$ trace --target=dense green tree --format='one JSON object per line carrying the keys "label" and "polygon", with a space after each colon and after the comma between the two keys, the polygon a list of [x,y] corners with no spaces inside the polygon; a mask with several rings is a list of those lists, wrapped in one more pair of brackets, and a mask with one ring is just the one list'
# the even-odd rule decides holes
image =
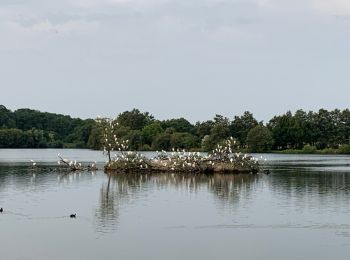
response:
{"label": "dense green tree", "polygon": [[144,142],[144,144],[151,146],[156,136],[164,131],[159,121],[157,121],[145,126],[142,130],[142,134]]}
{"label": "dense green tree", "polygon": [[161,122],[161,127],[164,129],[170,128],[174,130],[172,131],[179,132],[184,132],[191,133],[193,132],[195,128],[190,122],[183,118],[178,118],[180,119],[172,119],[164,121]]}
{"label": "dense green tree", "polygon": [[143,146],[145,143],[143,138],[142,131],[138,130],[130,130],[126,136],[125,137],[129,142],[129,148],[132,150],[141,150]]}
{"label": "dense green tree", "polygon": [[153,116],[151,115],[147,112],[143,113],[141,112],[137,109],[133,109],[132,111],[126,111],[118,115],[117,120],[118,123],[123,126],[128,127],[132,130],[139,130],[143,129],[146,125],[152,123],[154,120]]}
{"label": "dense green tree", "polygon": [[171,137],[173,133],[174,132],[170,129],[167,129],[167,130],[163,132],[158,134],[155,138],[152,144],[152,148],[155,150],[170,150],[171,148]]}
{"label": "dense green tree", "polygon": [[170,144],[171,148],[180,149],[184,149],[188,150],[197,146],[198,144],[197,138],[193,135],[189,133],[182,133],[176,132],[172,134],[170,140]]}
{"label": "dense green tree", "polygon": [[299,149],[303,148],[305,144],[314,142],[312,140],[313,135],[312,128],[312,113],[307,114],[307,113],[302,110],[297,110],[292,121],[291,130],[291,131],[295,133],[292,135],[294,148],[298,148]]}
{"label": "dense green tree", "polygon": [[0,132],[0,148],[17,148],[26,147],[27,143],[27,137],[23,131],[18,129],[1,129]]}
{"label": "dense green tree", "polygon": [[249,150],[251,152],[259,152],[257,153],[263,152],[267,152],[271,150],[273,144],[273,140],[272,135],[269,129],[266,127],[262,125],[258,125],[250,130],[248,133],[246,142]]}
{"label": "dense green tree", "polygon": [[16,126],[15,120],[14,120],[12,112],[5,107],[6,106],[0,105],[0,128],[15,128]]}
{"label": "dense green tree", "polygon": [[281,150],[289,148],[295,148],[295,144],[296,138],[295,139],[294,121],[292,113],[289,110],[287,113],[281,116],[276,116],[270,120],[269,124],[268,125],[269,129],[271,130],[274,141],[275,149]]}
{"label": "dense green tree", "polygon": [[201,122],[197,122],[195,126],[196,132],[195,132],[197,136],[201,139],[202,139],[206,136],[210,135],[211,131],[215,124],[214,121],[208,120],[210,121]]}
{"label": "dense green tree", "polygon": [[211,131],[209,136],[205,147],[203,147],[205,151],[212,150],[216,145],[217,144],[226,139],[230,136],[230,131],[228,122],[224,121],[220,121],[222,122],[216,122]]}
{"label": "dense green tree", "polygon": [[337,122],[333,118],[331,113],[324,109],[320,109],[318,113],[315,113],[314,118],[314,126],[315,124],[314,130],[317,134],[316,146],[318,149],[322,149],[328,147],[337,145],[335,143],[336,139],[335,135],[336,131],[336,127]]}
{"label": "dense green tree", "polygon": [[246,110],[242,116],[235,116],[233,121],[231,122],[230,129],[231,136],[237,139],[241,145],[245,146],[245,142],[249,131],[253,128],[258,125],[258,121],[254,118],[253,114],[247,111]]}
{"label": "dense green tree", "polygon": [[102,148],[102,140],[101,142],[102,136],[102,129],[98,127],[94,127],[91,132],[87,143],[87,146],[89,149],[98,150]]}
{"label": "dense green tree", "polygon": [[210,137],[210,135],[205,135],[201,140],[201,147],[202,151],[209,151],[213,150],[213,143]]}
{"label": "dense green tree", "polygon": [[[0,129],[11,129],[9,139],[2,139],[0,145],[2,147],[42,148],[52,147],[59,148],[64,146],[69,147],[86,147],[91,131],[95,123],[93,120],[88,120],[74,119],[68,116],[61,115],[50,113],[46,113],[30,109],[19,109],[13,112],[7,109],[3,106],[0,106]],[[22,141],[15,141],[20,134]],[[22,131],[23,132],[13,131],[15,129]]]}
{"label": "dense green tree", "polygon": [[72,132],[64,138],[64,141],[68,143],[75,143],[75,147],[78,148],[86,148],[89,140],[89,138],[95,123],[92,121],[88,121],[86,124],[80,125],[74,128]]}
{"label": "dense green tree", "polygon": [[348,109],[346,109],[342,111],[340,117],[340,129],[339,134],[342,138],[341,144],[349,144],[350,136],[350,110]]}
{"label": "dense green tree", "polygon": [[[159,121],[155,120],[148,112],[140,112],[137,108],[130,111],[125,111],[118,116],[112,135],[121,140],[129,140],[130,149],[140,150],[159,149],[170,150],[171,148],[212,150],[217,144],[231,136],[237,140],[242,149],[248,146],[251,150],[258,151],[266,150],[271,143],[268,132],[272,135],[273,143],[272,150],[297,149],[307,152],[325,148],[335,148],[342,153],[347,153],[349,145],[350,129],[350,109],[341,110],[337,109],[330,111],[322,109],[316,112],[299,110],[294,113],[290,112],[273,117],[266,125],[268,129],[261,123],[259,124],[249,111],[240,116],[235,116],[233,121],[221,115],[217,115],[211,120],[203,122],[198,122],[194,125],[182,118]],[[93,119],[84,120],[63,115],[42,112],[30,109],[19,109],[13,112],[0,104],[0,148],[40,148],[63,147],[101,149],[106,145],[102,142],[103,132]]]}
{"label": "dense green tree", "polygon": [[210,129],[210,133],[206,135],[201,139],[202,149],[202,150],[207,151],[209,151],[213,149],[216,145],[217,144],[226,139],[230,136],[230,122],[228,118],[224,117],[221,115],[216,115],[213,120],[213,124]]}

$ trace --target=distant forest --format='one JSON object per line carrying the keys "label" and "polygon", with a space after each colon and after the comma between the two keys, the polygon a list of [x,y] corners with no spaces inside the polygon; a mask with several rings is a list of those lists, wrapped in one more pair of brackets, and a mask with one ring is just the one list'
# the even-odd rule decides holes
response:
{"label": "distant forest", "polygon": [[[217,115],[211,120],[193,124],[183,118],[164,120],[157,120],[149,112],[142,112],[136,109],[119,114],[115,120],[119,123],[115,134],[120,138],[129,140],[130,149],[139,151],[182,149],[200,151],[210,151],[219,143],[230,137],[236,140],[238,150],[254,152],[285,151],[289,152],[298,151],[309,153],[324,151],[328,153],[350,153],[349,139],[350,133],[350,113],[348,109],[342,111],[337,109],[332,111],[321,109],[317,112],[299,110],[294,113],[289,112],[273,117],[268,123],[258,122],[251,113],[247,111],[243,115],[235,116],[231,119],[225,117],[221,115]],[[27,109],[10,110],[0,104],[0,148],[78,148],[101,149],[101,130],[95,120],[91,119],[84,120],[63,115]]]}

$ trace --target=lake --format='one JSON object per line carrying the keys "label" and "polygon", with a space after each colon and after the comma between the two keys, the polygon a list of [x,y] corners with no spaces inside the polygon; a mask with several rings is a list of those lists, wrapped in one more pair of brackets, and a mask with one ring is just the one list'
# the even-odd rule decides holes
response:
{"label": "lake", "polygon": [[[108,176],[101,171],[74,173],[67,174],[56,169],[57,152],[70,159],[86,162],[97,161],[101,168],[106,159],[101,152],[84,150],[40,150],[2,149],[0,153],[0,206],[5,210],[0,216],[0,259],[175,259],[267,259],[271,260],[292,259],[349,259],[350,245],[350,156],[300,155],[263,155],[267,160],[264,166],[272,172],[268,175],[220,175],[206,176],[163,174],[144,175],[126,174],[113,175],[108,186]],[[38,167],[31,168],[31,158],[37,162]],[[78,214],[74,220],[68,216],[73,213]]]}

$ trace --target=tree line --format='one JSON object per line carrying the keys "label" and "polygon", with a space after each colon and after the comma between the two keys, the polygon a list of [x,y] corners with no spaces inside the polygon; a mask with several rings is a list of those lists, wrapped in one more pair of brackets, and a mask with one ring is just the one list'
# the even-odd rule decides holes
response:
{"label": "tree line", "polygon": [[42,112],[30,109],[19,109],[13,112],[2,105],[0,105],[0,148],[61,148],[65,147],[74,148],[87,148],[87,144],[91,131],[95,125],[95,121],[90,119],[86,120],[79,119],[68,116],[51,113]]}
{"label": "tree line", "polygon": [[[339,151],[343,153],[350,153],[349,143],[350,129],[350,111],[346,109],[341,111],[337,109],[330,111],[321,108],[318,112],[298,110],[294,113],[289,111],[282,115],[274,116],[268,123],[259,122],[254,118],[253,114],[247,111],[230,119],[221,115],[217,115],[211,120],[193,124],[184,118],[180,118],[164,120],[157,120],[148,112],[142,112],[136,108],[132,110],[120,113],[115,120],[117,124],[116,135],[123,140],[128,140],[130,149],[143,151],[181,149],[201,151],[210,151],[219,143],[230,137],[235,138],[237,145],[237,149],[252,152],[285,151],[298,150],[308,152],[314,152],[318,150]],[[12,112],[4,106],[0,106],[0,148],[79,148],[102,149],[102,131],[93,119],[84,120],[68,116],[27,109],[19,109]]]}

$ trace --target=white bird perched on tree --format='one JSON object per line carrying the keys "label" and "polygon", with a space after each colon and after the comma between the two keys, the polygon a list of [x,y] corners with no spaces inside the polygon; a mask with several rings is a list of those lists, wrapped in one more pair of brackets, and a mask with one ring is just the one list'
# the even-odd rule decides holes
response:
{"label": "white bird perched on tree", "polygon": [[32,166],[36,166],[36,162],[34,160],[30,160],[32,164]]}

